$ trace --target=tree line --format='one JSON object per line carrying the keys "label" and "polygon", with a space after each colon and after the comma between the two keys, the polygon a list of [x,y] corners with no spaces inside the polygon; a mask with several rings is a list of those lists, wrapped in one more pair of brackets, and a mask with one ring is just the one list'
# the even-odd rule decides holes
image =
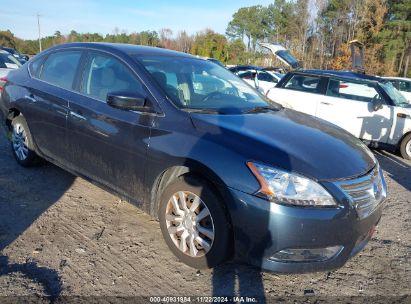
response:
{"label": "tree line", "polygon": [[[379,75],[392,75],[411,76],[411,0],[274,0],[272,4],[265,6],[259,5],[241,8],[234,13],[224,36],[210,29],[206,29],[190,36],[186,31],[175,32],[166,28],[156,31],[145,31],[128,33],[117,28],[110,34],[102,35],[98,33],[79,33],[74,30],[64,36],[59,30],[54,35],[42,38],[43,49],[65,42],[113,42],[137,44],[167,48],[206,57],[213,57],[227,64],[281,65],[259,47],[259,42],[269,42],[282,44],[296,57],[301,61],[304,68],[339,69],[350,69],[351,65],[349,42],[355,39],[361,41],[365,46],[365,65],[367,73]],[[38,40],[23,40],[16,37],[9,31],[0,31],[0,45],[17,47],[23,53],[36,54],[39,50]]]}

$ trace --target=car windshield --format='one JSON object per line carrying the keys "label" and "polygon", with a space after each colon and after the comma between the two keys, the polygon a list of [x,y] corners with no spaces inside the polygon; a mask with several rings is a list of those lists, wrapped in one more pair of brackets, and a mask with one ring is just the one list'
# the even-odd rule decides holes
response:
{"label": "car windshield", "polygon": [[391,82],[388,81],[384,83],[380,83],[380,84],[383,89],[389,96],[392,99],[396,106],[405,107],[409,107],[410,104],[408,102],[404,96],[395,88]]}
{"label": "car windshield", "polygon": [[205,60],[185,57],[159,56],[138,56],[136,58],[154,78],[156,82],[160,85],[170,99],[177,107],[194,111],[209,111],[223,113],[230,113],[254,111],[257,109],[278,109],[282,107],[270,101],[232,73],[224,68]]}
{"label": "car windshield", "polygon": [[12,55],[8,53],[0,53],[0,61],[4,64],[6,68],[16,68],[15,66],[16,64],[18,68],[19,67],[21,66],[21,63]]}

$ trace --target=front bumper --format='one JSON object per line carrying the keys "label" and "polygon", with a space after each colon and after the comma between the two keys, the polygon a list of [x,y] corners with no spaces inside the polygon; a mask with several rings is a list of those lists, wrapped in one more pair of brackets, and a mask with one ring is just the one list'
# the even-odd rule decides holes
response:
{"label": "front bumper", "polygon": [[[343,192],[339,191],[335,187],[332,191],[336,199],[342,204],[336,208],[305,208],[282,205],[269,202],[261,198],[236,190],[230,189],[233,199],[233,204],[230,210],[235,239],[235,245],[236,259],[255,265],[269,271],[289,273],[298,273],[324,271],[332,270],[343,266],[349,258],[358,253],[366,245],[381,217],[382,203],[366,218],[360,219],[354,207],[349,204]],[[280,251],[292,248],[310,248],[314,249],[325,248],[335,246],[343,246],[332,258],[323,261],[295,262],[274,260],[273,256]]]}

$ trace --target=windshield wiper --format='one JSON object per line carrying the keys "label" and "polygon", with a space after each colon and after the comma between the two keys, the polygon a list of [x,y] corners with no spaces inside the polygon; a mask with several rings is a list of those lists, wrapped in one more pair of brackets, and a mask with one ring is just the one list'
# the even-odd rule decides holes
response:
{"label": "windshield wiper", "polygon": [[258,106],[260,107],[256,107],[249,109],[248,109],[243,112],[248,114],[251,113],[259,113],[271,111],[276,111],[280,110],[280,108],[276,108],[269,106]]}
{"label": "windshield wiper", "polygon": [[213,109],[205,108],[184,108],[182,109],[188,112],[195,113],[215,114],[219,112],[218,111]]}

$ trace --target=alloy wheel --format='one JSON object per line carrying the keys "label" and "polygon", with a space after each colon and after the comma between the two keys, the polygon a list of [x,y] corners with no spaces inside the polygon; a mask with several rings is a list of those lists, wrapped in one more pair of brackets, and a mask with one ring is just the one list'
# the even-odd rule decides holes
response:
{"label": "alloy wheel", "polygon": [[176,247],[183,253],[192,257],[199,257],[203,256],[209,252],[213,244],[215,233],[213,219],[209,210],[205,203],[195,194],[188,191],[179,191],[172,195],[167,204],[166,209],[166,227],[171,238]]}
{"label": "alloy wheel", "polygon": [[406,145],[406,146],[405,150],[409,157],[411,157],[411,138]]}
{"label": "alloy wheel", "polygon": [[22,124],[18,123],[13,126],[12,137],[12,143],[13,149],[17,157],[22,161],[26,160],[28,156],[29,151],[28,148],[28,141],[26,132]]}

